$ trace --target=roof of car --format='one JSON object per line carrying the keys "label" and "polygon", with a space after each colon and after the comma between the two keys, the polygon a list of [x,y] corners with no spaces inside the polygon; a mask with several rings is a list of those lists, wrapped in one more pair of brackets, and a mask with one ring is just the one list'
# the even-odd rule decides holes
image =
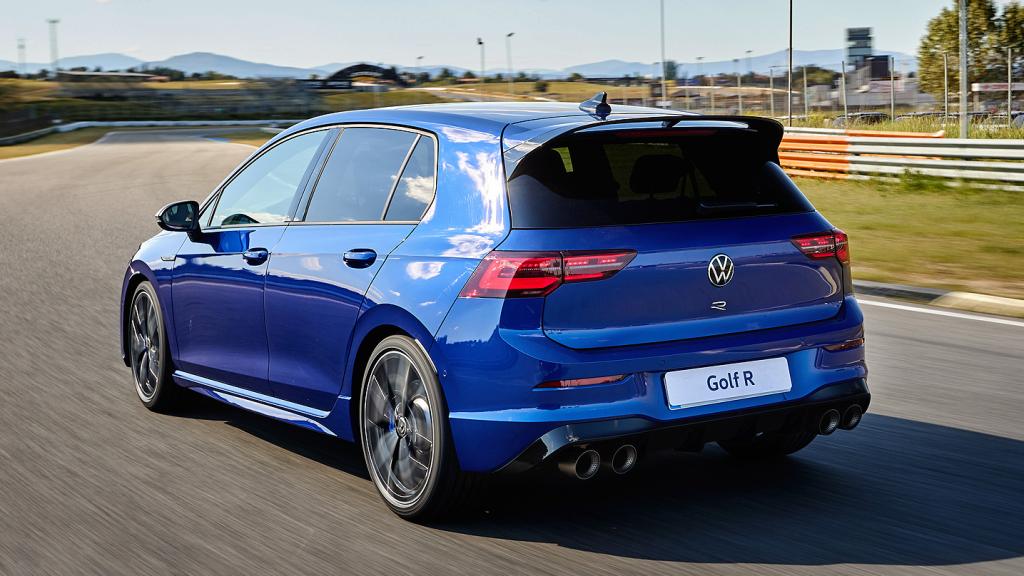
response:
{"label": "roof of car", "polygon": [[[558,102],[461,102],[457,103],[427,104],[348,111],[329,114],[307,120],[295,128],[302,129],[323,125],[355,122],[388,123],[427,128],[440,125],[474,130],[499,135],[506,126],[522,122],[550,120],[552,124],[565,121],[568,117],[578,117],[582,123],[599,120],[595,117],[579,109],[579,104]],[[667,114],[687,114],[658,108],[618,105],[614,105],[608,119],[631,116],[663,116]]]}

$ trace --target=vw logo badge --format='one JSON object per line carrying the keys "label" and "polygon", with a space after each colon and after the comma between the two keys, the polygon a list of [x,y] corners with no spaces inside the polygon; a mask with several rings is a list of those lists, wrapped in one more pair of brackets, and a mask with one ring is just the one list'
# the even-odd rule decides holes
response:
{"label": "vw logo badge", "polygon": [[721,287],[726,285],[732,280],[734,272],[734,264],[730,257],[724,254],[717,254],[710,261],[707,272],[709,280],[714,286]]}

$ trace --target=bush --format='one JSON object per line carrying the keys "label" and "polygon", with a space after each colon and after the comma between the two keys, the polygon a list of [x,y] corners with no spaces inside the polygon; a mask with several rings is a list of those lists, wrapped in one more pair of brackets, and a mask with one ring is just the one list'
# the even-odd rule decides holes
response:
{"label": "bush", "polygon": [[534,83],[533,87],[534,91],[543,93],[548,91],[548,81],[539,80]]}

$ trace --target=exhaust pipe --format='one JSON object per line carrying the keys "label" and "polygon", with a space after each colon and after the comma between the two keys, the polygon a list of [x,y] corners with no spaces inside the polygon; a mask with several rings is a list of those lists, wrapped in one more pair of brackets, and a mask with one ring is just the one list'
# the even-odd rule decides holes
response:
{"label": "exhaust pipe", "polygon": [[842,420],[839,427],[845,430],[852,430],[860,423],[863,414],[863,410],[858,404],[853,404],[846,408],[842,416]]}
{"label": "exhaust pipe", "polygon": [[828,435],[834,432],[839,426],[841,420],[841,416],[838,410],[834,409],[830,409],[822,413],[819,422],[818,429],[818,433],[822,435]]}
{"label": "exhaust pipe", "polygon": [[564,473],[582,480],[587,480],[595,476],[599,469],[601,464],[601,458],[598,452],[592,449],[587,449],[578,453],[575,458],[571,457],[561,460],[558,465],[559,469]]}
{"label": "exhaust pipe", "polygon": [[634,445],[626,443],[619,446],[613,453],[610,460],[609,467],[615,474],[622,475],[629,473],[634,468],[638,461],[638,450]]}

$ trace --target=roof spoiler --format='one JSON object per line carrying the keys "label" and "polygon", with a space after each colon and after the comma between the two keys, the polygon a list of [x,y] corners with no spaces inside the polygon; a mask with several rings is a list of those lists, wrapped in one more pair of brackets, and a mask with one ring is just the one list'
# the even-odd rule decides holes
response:
{"label": "roof spoiler", "polygon": [[[506,171],[510,174],[523,158],[537,148],[560,140],[579,132],[599,127],[645,123],[661,123],[663,128],[680,127],[688,123],[715,122],[727,122],[740,124],[757,133],[769,160],[777,164],[779,163],[778,149],[784,134],[784,126],[774,119],[754,116],[726,115],[704,115],[677,113],[675,114],[633,116],[608,120],[603,118],[596,122],[583,123],[570,127],[551,131],[538,138],[533,138],[512,147],[505,152]],[[580,105],[580,109],[585,111],[583,106],[594,101],[603,93],[599,93],[596,97]]]}

